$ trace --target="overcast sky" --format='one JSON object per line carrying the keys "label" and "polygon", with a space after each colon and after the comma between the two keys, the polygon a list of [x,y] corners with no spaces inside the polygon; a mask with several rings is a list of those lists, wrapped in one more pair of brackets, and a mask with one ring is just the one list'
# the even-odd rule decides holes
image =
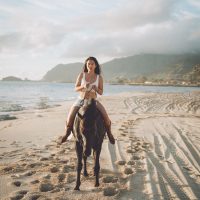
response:
{"label": "overcast sky", "polygon": [[89,56],[95,56],[102,63],[117,57],[121,57],[143,53],[190,53],[200,52],[200,0],[97,0],[0,0],[0,79],[9,75],[38,80],[49,70],[60,63],[83,62]]}

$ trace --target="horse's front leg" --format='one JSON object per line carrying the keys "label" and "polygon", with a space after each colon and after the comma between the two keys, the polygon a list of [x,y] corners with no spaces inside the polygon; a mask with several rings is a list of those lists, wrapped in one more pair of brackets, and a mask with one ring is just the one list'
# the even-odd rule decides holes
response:
{"label": "horse's front leg", "polygon": [[86,178],[88,176],[87,167],[87,156],[83,155],[84,165],[84,172],[83,174]]}
{"label": "horse's front leg", "polygon": [[100,150],[96,150],[94,153],[94,160],[95,164],[94,169],[94,174],[96,177],[95,183],[95,187],[98,187],[100,185],[99,182],[99,177],[100,165],[99,160],[101,149]]}
{"label": "horse's front leg", "polygon": [[79,189],[81,182],[80,183],[80,178],[82,167],[82,159],[83,149],[82,145],[78,142],[76,142],[76,148],[77,160],[78,158],[77,163],[77,176],[76,185],[74,189],[75,190],[80,190],[80,187]]}

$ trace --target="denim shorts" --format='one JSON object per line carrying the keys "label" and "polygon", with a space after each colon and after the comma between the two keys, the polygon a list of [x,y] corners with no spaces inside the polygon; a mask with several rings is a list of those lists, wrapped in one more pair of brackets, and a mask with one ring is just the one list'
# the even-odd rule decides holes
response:
{"label": "denim shorts", "polygon": [[[91,100],[87,99],[84,99],[80,97],[78,97],[77,100],[76,99],[72,106],[82,107],[85,102],[86,104]],[[97,104],[97,99],[96,102]]]}
{"label": "denim shorts", "polygon": [[84,103],[84,99],[83,99],[79,97],[80,98],[76,98],[78,99],[73,103],[73,106],[82,107],[82,106]]}

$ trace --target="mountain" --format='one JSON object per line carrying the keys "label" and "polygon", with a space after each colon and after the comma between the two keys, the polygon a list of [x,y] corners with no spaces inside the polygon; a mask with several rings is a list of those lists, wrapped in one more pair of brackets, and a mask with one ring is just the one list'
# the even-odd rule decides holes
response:
{"label": "mountain", "polygon": [[9,77],[2,78],[2,81],[24,81],[22,79],[12,76],[7,76]]}
{"label": "mountain", "polygon": [[106,63],[104,63],[104,75],[107,80],[109,80],[109,77],[115,78],[121,76],[125,78],[134,79],[140,76],[144,76],[154,78],[164,78],[167,76],[165,75],[171,76],[171,78],[175,76],[181,76],[191,71],[193,67],[197,64],[200,64],[200,55],[195,54],[173,55],[146,54],[140,54],[142,55],[137,55],[128,57],[115,59]]}
{"label": "mountain", "polygon": [[59,64],[54,67],[54,68],[47,72],[43,78],[42,77],[42,81],[59,82],[74,82],[76,79],[82,68],[84,64],[82,63],[73,63],[69,64]]}
{"label": "mountain", "polygon": [[[200,54],[189,54],[173,55],[151,54],[139,54],[141,55],[128,56],[130,57],[117,58],[110,61],[102,64],[102,68],[104,80],[108,82],[115,82],[120,78],[124,79],[135,80],[139,77],[147,77],[147,79],[181,79],[191,73],[195,66],[200,63]],[[81,72],[84,63],[73,63],[71,64],[59,64],[49,71],[47,73],[43,78],[44,81],[73,82],[76,80],[77,75]]]}

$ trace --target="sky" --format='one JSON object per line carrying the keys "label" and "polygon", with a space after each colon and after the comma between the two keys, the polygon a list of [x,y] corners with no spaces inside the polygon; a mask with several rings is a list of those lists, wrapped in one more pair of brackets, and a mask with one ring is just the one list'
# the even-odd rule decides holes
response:
{"label": "sky", "polygon": [[15,76],[34,80],[38,80],[42,78],[48,70],[61,63],[65,64],[75,62],[84,62],[88,56],[95,56],[101,64],[115,58],[124,57],[144,53],[174,54],[187,53],[195,53],[200,52],[200,0],[97,0],[0,0],[0,79],[6,76]]}

